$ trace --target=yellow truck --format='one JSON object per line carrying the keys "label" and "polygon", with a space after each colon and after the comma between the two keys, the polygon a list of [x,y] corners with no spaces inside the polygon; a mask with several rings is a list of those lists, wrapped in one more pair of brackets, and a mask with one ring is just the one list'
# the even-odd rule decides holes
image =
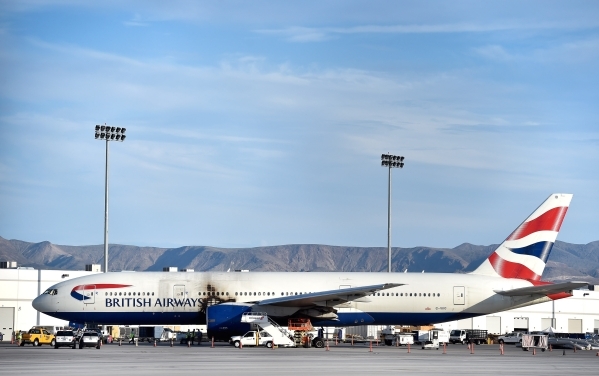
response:
{"label": "yellow truck", "polygon": [[27,343],[31,344],[34,346],[40,346],[43,344],[48,344],[54,347],[55,343],[55,335],[42,328],[32,328],[26,333],[22,335],[20,346],[24,346]]}

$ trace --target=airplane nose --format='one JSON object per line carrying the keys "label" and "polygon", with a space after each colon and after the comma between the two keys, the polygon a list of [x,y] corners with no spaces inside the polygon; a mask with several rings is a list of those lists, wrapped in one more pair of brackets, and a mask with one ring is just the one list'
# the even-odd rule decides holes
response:
{"label": "airplane nose", "polygon": [[45,307],[44,300],[45,300],[45,296],[44,295],[40,295],[33,300],[32,303],[33,308],[40,312],[43,312]]}

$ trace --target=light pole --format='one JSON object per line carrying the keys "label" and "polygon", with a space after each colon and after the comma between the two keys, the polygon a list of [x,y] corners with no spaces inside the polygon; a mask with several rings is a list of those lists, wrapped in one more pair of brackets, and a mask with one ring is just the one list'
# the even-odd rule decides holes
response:
{"label": "light pole", "polygon": [[382,159],[381,165],[384,167],[388,167],[388,272],[391,272],[391,168],[403,168],[404,164],[404,156],[397,156],[389,154],[381,154],[381,161]]}
{"label": "light pole", "polygon": [[124,141],[126,137],[125,132],[127,128],[105,126],[107,125],[95,125],[95,139],[106,141],[106,151],[105,156],[106,160],[105,165],[105,205],[104,228],[104,266],[103,271],[108,273],[108,196],[108,182],[109,160],[109,141]]}

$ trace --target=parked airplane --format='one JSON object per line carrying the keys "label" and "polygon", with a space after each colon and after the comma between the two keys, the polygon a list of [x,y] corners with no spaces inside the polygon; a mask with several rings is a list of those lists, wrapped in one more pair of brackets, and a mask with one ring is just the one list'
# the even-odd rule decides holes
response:
{"label": "parked airplane", "polygon": [[242,333],[249,329],[249,324],[240,323],[242,314],[249,311],[264,312],[284,326],[291,317],[308,318],[318,326],[393,325],[420,325],[464,319],[568,297],[573,289],[587,285],[583,282],[552,283],[540,281],[545,265],[572,198],[572,194],[552,194],[475,270],[468,274],[434,273],[338,272],[146,272],[131,273],[117,272],[95,274],[65,281],[51,287],[33,301],[34,308],[50,316],[79,323],[134,325],[207,324],[209,336],[220,338]]}

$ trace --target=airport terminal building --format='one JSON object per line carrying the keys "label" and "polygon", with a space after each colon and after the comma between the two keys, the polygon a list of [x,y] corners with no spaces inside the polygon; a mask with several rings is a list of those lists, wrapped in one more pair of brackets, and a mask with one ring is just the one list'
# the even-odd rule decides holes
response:
{"label": "airport terminal building", "polygon": [[[459,329],[486,329],[491,334],[504,334],[515,330],[522,331],[538,331],[551,326],[559,332],[580,333],[599,333],[599,291],[575,290],[572,297],[469,319],[436,324],[435,326],[446,330]],[[33,325],[65,326],[69,324],[63,320],[57,319],[38,312],[32,306],[32,301],[52,285],[65,280],[100,272],[99,265],[89,265],[86,271],[40,270],[29,268],[18,268],[14,264],[3,262],[0,269],[0,328],[0,332],[4,333],[4,341],[10,341],[10,334],[15,330],[29,330]],[[360,332],[364,336],[376,334],[380,328],[376,326],[364,327]]]}

